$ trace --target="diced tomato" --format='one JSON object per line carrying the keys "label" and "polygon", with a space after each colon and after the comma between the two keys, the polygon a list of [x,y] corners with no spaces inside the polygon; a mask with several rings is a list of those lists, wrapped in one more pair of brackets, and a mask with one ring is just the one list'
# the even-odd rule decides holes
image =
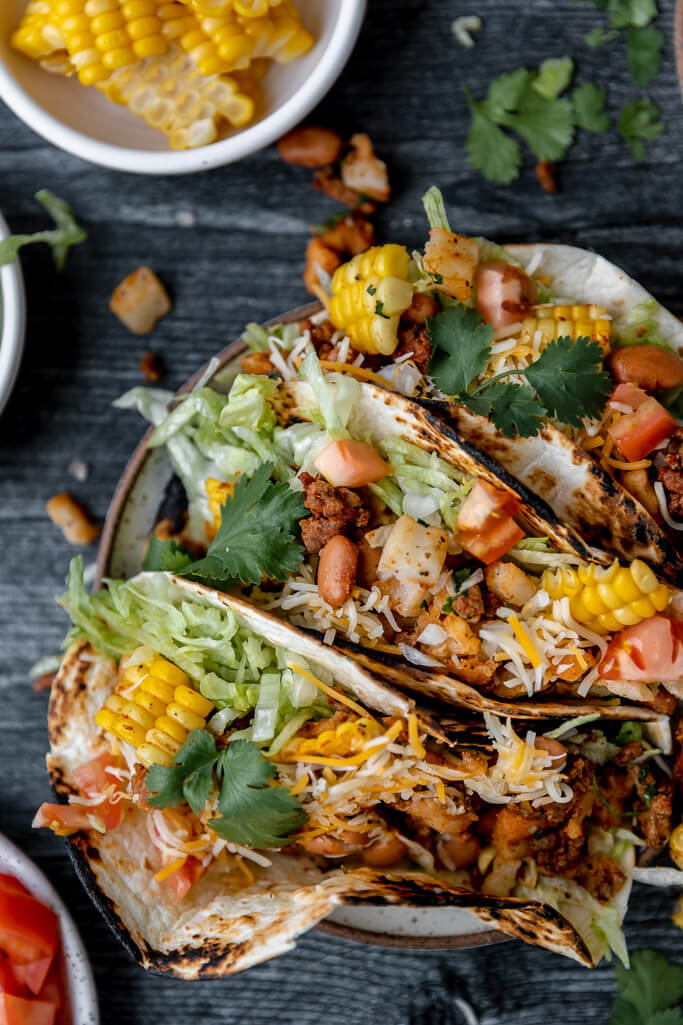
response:
{"label": "diced tomato", "polygon": [[73,775],[76,786],[87,795],[103,792],[107,786],[115,782],[115,778],[105,770],[113,766],[113,759],[107,752],[73,769]]}
{"label": "diced tomato", "polygon": [[19,996],[27,996],[25,985],[19,979],[10,961],[4,954],[0,954],[0,992],[6,992],[12,995]]}
{"label": "diced tomato", "polygon": [[516,524],[512,518],[522,503],[515,495],[497,488],[483,481],[478,481],[468,495],[456,518],[456,525],[459,541],[465,549],[487,565],[501,557],[516,543],[524,537],[524,531]]}
{"label": "diced tomato", "polygon": [[618,384],[609,400],[629,406],[634,411],[648,399],[648,393],[643,389],[633,384]]}
{"label": "diced tomato", "polygon": [[662,441],[669,437],[676,427],[676,421],[666,409],[653,397],[647,397],[634,412],[623,416],[607,430],[626,459],[632,463],[645,458]]}
{"label": "diced tomato", "polygon": [[485,564],[489,565],[499,559],[519,541],[525,537],[524,532],[513,519],[508,519],[502,521],[490,531],[483,535],[465,533],[458,536],[463,548]]}
{"label": "diced tomato", "polygon": [[40,1000],[27,1000],[4,992],[0,997],[0,1025],[54,1025],[57,1008],[52,1002]]}
{"label": "diced tomato", "polygon": [[361,487],[386,477],[390,472],[390,467],[373,446],[365,442],[350,439],[332,442],[321,451],[314,462],[316,468],[334,487]]}
{"label": "diced tomato", "polygon": [[26,965],[44,958],[52,958],[56,948],[58,933],[58,918],[54,911],[32,896],[7,892],[0,889],[0,948],[10,959],[14,965]]}
{"label": "diced tomato", "polygon": [[30,892],[19,879],[11,875],[0,873],[0,888],[8,892],[21,894],[31,896]]}
{"label": "diced tomato", "polygon": [[[43,803],[38,810],[33,820],[33,828],[51,828],[57,835],[64,836],[69,835],[82,829],[91,829],[93,816],[100,820],[99,808],[77,804],[65,804]],[[104,825],[104,819],[100,819],[101,823]]]}
{"label": "diced tomato", "polygon": [[192,887],[204,873],[204,868],[200,860],[190,855],[181,867],[165,880],[171,890],[173,897],[176,901],[182,900]]}
{"label": "diced tomato", "polygon": [[[33,828],[48,827],[59,835],[68,835],[79,830],[93,828],[91,819],[95,816],[107,831],[114,829],[120,822],[122,814],[121,802],[113,803],[106,800],[96,805],[60,804],[44,803],[39,809],[33,821]],[[93,796],[101,793],[114,781],[114,777],[105,770],[114,764],[111,755],[105,753],[73,769],[74,779],[79,789],[83,791],[85,796]]]}
{"label": "diced tomato", "polygon": [[683,624],[664,616],[654,616],[634,626],[628,627],[615,636],[609,645],[599,667],[599,675],[606,680],[674,683],[683,682]]}
{"label": "diced tomato", "polygon": [[520,269],[502,260],[480,264],[476,272],[476,306],[483,319],[497,330],[519,322],[529,311],[535,300],[535,288],[530,278]]}
{"label": "diced tomato", "polygon": [[39,998],[53,1004],[58,1011],[65,1004],[64,994],[64,983],[62,971],[62,963],[61,952],[58,948],[57,955],[53,960],[48,974],[39,994]]}
{"label": "diced tomato", "polygon": [[32,993],[36,995],[40,994],[50,969],[53,959],[52,955],[23,965],[18,964],[14,965],[14,973],[17,979],[25,985]]}

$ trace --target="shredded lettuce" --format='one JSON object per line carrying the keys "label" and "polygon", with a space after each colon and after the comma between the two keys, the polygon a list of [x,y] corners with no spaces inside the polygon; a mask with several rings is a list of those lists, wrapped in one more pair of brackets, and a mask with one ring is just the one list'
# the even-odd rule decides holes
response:
{"label": "shredded lettuce", "polygon": [[537,537],[528,537],[521,540],[514,545],[512,549],[526,551],[548,552],[553,550],[550,542],[548,536],[539,536]]}
{"label": "shredded lettuce", "polygon": [[[349,375],[335,373],[323,374],[317,355],[311,350],[304,359],[298,375],[311,386],[318,407],[319,417],[314,417],[322,424],[332,440],[343,440],[351,437],[347,425],[352,409],[360,397],[361,391],[359,383]],[[315,412],[308,415],[315,416]]]}
{"label": "shredded lettuce", "polygon": [[267,330],[256,322],[250,322],[246,326],[242,337],[251,351],[256,352],[267,352],[269,348],[268,342],[271,337],[283,342],[286,347],[290,347],[300,334],[297,322],[284,324],[280,323],[271,326]]}
{"label": "shredded lettuce", "polygon": [[432,186],[424,195],[422,200],[424,208],[430,227],[438,227],[450,232],[451,230],[441,190],[436,186]]}
{"label": "shredded lettuce", "polygon": [[286,664],[295,657],[258,635],[231,610],[198,598],[191,599],[166,573],[143,573],[131,581],[109,580],[105,589],[90,596],[84,585],[82,557],[76,557],[71,564],[66,592],[59,600],[71,618],[73,625],[64,644],[84,638],[97,650],[116,659],[140,645],[148,646],[183,669],[198,686],[202,694],[214,702],[219,711],[228,710],[237,714],[221,717],[215,724],[221,728],[238,716],[254,712],[254,741],[261,743],[269,741],[296,716],[298,723],[328,714],[328,701],[322,693],[309,693],[310,701],[303,706],[292,703],[292,675]]}
{"label": "shredded lettuce", "polygon": [[404,495],[393,477],[386,477],[379,481],[368,485],[373,494],[377,496],[397,516],[401,516],[403,512]]}
{"label": "shredded lettuce", "polygon": [[556,729],[543,735],[551,739],[558,739],[568,733],[568,732],[588,723],[596,720],[601,717],[600,712],[590,714],[582,715],[568,720]]}
{"label": "shredded lettuce", "polygon": [[483,237],[477,237],[473,240],[478,243],[479,251],[479,258],[480,262],[488,262],[501,261],[509,263],[521,269],[523,265],[511,254],[501,246]]}
{"label": "shredded lettuce", "polygon": [[271,435],[276,425],[275,411],[267,400],[277,392],[277,382],[269,377],[239,373],[235,379],[229,393],[227,402],[222,407],[219,414],[219,423],[222,428],[240,426],[248,427],[255,431],[264,431]]}
{"label": "shredded lettuce", "polygon": [[614,341],[617,347],[646,343],[657,345],[673,351],[671,347],[661,334],[657,318],[660,307],[655,298],[650,298],[634,306],[619,323],[618,331]]}

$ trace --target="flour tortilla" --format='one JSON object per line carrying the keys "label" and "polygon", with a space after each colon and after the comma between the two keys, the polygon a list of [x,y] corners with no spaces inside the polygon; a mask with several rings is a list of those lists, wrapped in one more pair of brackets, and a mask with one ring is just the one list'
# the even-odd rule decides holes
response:
{"label": "flour tortilla", "polygon": [[[167,887],[157,882],[145,858],[150,845],[143,810],[128,808],[119,827],[104,836],[93,830],[70,837],[68,841],[75,868],[90,896],[128,952],[146,969],[188,979],[228,976],[291,949],[297,936],[323,919],[336,905],[367,900],[383,903],[466,908],[483,921],[507,933],[592,966],[594,962],[584,941],[566,919],[550,906],[524,899],[488,897],[452,885],[446,877],[431,876],[418,870],[378,872],[367,869],[322,869],[310,855],[287,848],[272,854],[272,866],[260,873],[255,883],[235,893],[226,887],[225,869],[215,863],[178,905],[172,900]],[[116,683],[116,667],[111,659],[95,652],[85,640],[72,644],[52,687],[48,718],[50,752],[47,757],[48,774],[60,800],[75,792],[73,769],[109,749],[93,718]],[[362,669],[345,656],[280,623],[275,637],[273,619],[227,596],[176,580],[171,584],[187,591],[187,600],[225,604],[270,639],[325,666],[360,699],[362,690],[383,711],[395,710],[397,700],[412,708],[410,700],[373,681]]]}
{"label": "flour tortilla", "polygon": [[[425,405],[436,412],[468,442],[499,462],[509,473],[550,506],[559,519],[572,526],[588,544],[615,552],[628,560],[640,558],[657,568],[662,576],[679,584],[683,582],[683,556],[680,550],[680,540],[664,527],[590,456],[554,425],[545,423],[536,437],[509,439],[497,430],[487,418],[475,415],[460,405],[430,401]],[[555,296],[572,304],[595,303],[605,307],[617,332],[633,307],[653,298],[645,289],[618,267],[599,255],[577,247],[540,243],[527,245],[507,245],[505,250],[524,267],[533,266],[535,276],[547,276]],[[683,323],[659,305],[654,316],[661,337],[678,353],[683,355]]]}

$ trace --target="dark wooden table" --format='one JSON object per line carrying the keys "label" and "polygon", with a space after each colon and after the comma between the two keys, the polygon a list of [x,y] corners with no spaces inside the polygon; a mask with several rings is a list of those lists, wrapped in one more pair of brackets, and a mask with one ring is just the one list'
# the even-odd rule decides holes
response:
{"label": "dark wooden table", "polygon": [[[16,231],[33,231],[45,225],[31,195],[45,186],[70,200],[89,231],[89,243],[73,253],[65,274],[56,276],[46,250],[30,250],[23,259],[29,302],[27,349],[18,385],[0,424],[0,767],[3,777],[0,828],[42,864],[72,910],[92,955],[105,1023],[184,1025],[190,1021],[260,1025],[460,1023],[453,996],[469,999],[486,1025],[546,1022],[550,1015],[583,1025],[608,1021],[614,975],[608,965],[591,974],[570,962],[515,943],[469,951],[403,951],[356,945],[315,932],[303,937],[295,952],[229,981],[188,984],[144,975],[118,946],[76,882],[61,841],[31,830],[32,811],[49,795],[44,772],[46,694],[32,691],[26,671],[38,656],[58,650],[66,620],[54,602],[73,552],[44,515],[45,501],[60,489],[72,490],[101,518],[142,426],[133,415],[113,411],[111,401],[140,380],[137,363],[147,344],[129,334],[107,310],[112,286],[142,262],[153,266],[174,293],[174,309],[150,341],[167,363],[166,385],[177,386],[250,320],[264,320],[306,300],[299,272],[310,223],[328,218],[335,205],[310,189],[308,172],[281,164],[273,148],[233,167],[180,179],[143,179],[93,168],[50,147],[0,107],[0,206]],[[373,0],[354,57],[315,117],[346,132],[366,130],[390,165],[395,197],[380,219],[380,237],[418,246],[425,235],[419,196],[433,181],[442,185],[456,227],[502,240],[554,239],[594,247],[620,263],[676,312],[683,315],[680,275],[683,240],[681,101],[674,69],[671,0],[659,0],[668,41],[663,69],[650,92],[664,110],[668,132],[650,146],[647,163],[636,165],[618,135],[582,137],[561,169],[562,192],[554,197],[539,190],[529,157],[521,180],[510,188],[492,187],[468,169],[462,148],[467,121],[462,82],[480,96],[492,76],[550,55],[575,54],[581,77],[608,86],[613,112],[635,95],[620,42],[594,52],[583,45],[584,34],[602,19],[592,6],[567,0],[479,0],[470,6],[414,0]],[[674,893],[636,890],[627,929],[630,947],[651,946],[681,958],[681,934],[670,924]],[[475,50],[463,50],[451,36],[452,17],[475,11],[485,20]],[[91,465],[87,483],[77,484],[66,468],[75,457]]]}

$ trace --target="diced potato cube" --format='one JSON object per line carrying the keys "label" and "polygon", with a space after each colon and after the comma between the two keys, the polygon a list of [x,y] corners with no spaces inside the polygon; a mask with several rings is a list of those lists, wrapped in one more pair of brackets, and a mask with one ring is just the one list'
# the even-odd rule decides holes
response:
{"label": "diced potato cube", "polygon": [[144,266],[139,268],[122,281],[114,291],[110,303],[110,309],[132,333],[142,335],[150,333],[158,320],[170,312],[171,306],[169,297],[162,283],[150,268]]}

